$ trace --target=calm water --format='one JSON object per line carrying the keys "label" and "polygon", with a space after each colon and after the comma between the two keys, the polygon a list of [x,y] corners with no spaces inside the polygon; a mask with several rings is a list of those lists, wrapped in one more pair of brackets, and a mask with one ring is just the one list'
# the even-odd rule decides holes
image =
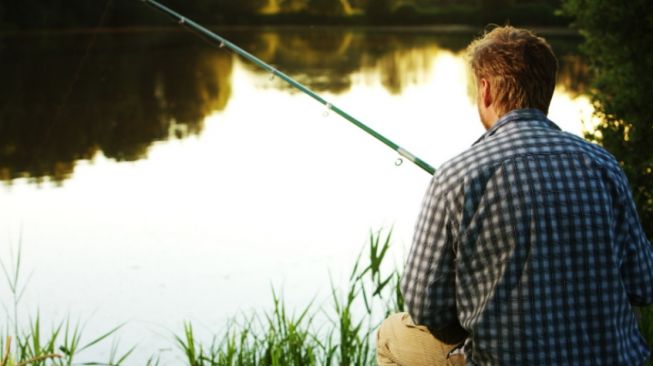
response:
{"label": "calm water", "polygon": [[[0,205],[0,257],[7,264],[11,249],[22,243],[25,274],[32,273],[20,310],[24,319],[38,311],[48,324],[69,315],[86,321],[89,337],[120,323],[128,322],[120,337],[123,345],[139,343],[133,362],[160,351],[164,360],[173,360],[171,332],[181,333],[183,320],[191,320],[203,335],[220,333],[227,317],[271,305],[271,285],[282,289],[290,304],[302,306],[314,298],[328,303],[329,275],[337,283],[348,273],[370,230],[394,227],[394,258],[399,265],[409,246],[412,229],[429,176],[409,162],[395,167],[396,154],[352,125],[252,65],[185,32],[161,31],[84,35],[24,35],[0,37]],[[483,132],[467,88],[468,75],[461,54],[473,33],[442,34],[424,29],[407,31],[306,28],[261,30],[243,29],[223,30],[225,36],[303,83],[436,167],[471,144]],[[577,54],[575,37],[551,37],[563,67],[549,116],[564,129],[580,135],[584,123],[590,123],[591,105],[583,93],[586,69]],[[0,299],[8,299],[8,290],[2,282]]]}

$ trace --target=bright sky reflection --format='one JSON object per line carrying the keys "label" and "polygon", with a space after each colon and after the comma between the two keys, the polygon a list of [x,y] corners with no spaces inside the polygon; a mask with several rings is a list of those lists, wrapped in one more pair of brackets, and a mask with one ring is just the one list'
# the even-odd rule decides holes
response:
{"label": "bright sky reflection", "polygon": [[[145,344],[141,357],[152,354],[157,346],[171,344],[168,331],[180,332],[182,320],[190,320],[206,333],[219,329],[228,316],[270,304],[270,286],[283,287],[290,304],[306,304],[318,293],[325,302],[330,272],[336,282],[349,271],[370,230],[394,227],[394,255],[398,265],[410,244],[412,229],[429,176],[408,162],[396,168],[396,154],[333,113],[325,117],[325,109],[306,96],[269,87],[281,82],[252,72],[237,61],[232,72],[232,94],[225,111],[208,116],[201,136],[158,143],[151,148],[147,158],[133,163],[117,163],[100,156],[77,167],[74,176],[58,188],[45,183],[40,189],[20,179],[0,190],[0,220],[5,243],[16,244],[22,234],[26,268],[35,270],[24,301],[30,311],[39,307],[42,315],[55,320],[69,313],[92,319],[87,332],[95,334],[123,321],[129,321],[122,342]],[[388,92],[379,73],[369,69],[352,75],[352,88],[343,94],[323,96],[436,167],[471,144],[484,132],[468,94],[466,68],[460,56],[434,47],[418,57],[431,63],[424,73],[408,75],[400,95]],[[581,135],[584,121],[591,125],[591,106],[586,97],[574,97],[559,88],[554,97],[549,116],[565,130]],[[1,255],[5,258],[9,245],[4,244]]]}

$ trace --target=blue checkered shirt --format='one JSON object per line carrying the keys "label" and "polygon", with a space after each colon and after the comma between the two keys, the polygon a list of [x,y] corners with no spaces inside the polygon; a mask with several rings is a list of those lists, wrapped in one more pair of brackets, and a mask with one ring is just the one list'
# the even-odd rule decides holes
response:
{"label": "blue checkered shirt", "polygon": [[653,303],[653,251],[641,227],[625,176],[616,160],[602,148],[562,131],[539,110],[515,110],[505,115],[468,150],[443,165],[433,178],[426,194],[402,281],[402,288],[408,311],[415,323],[427,326],[435,336],[453,343],[466,339],[464,349],[468,365],[643,365],[650,352],[640,332],[632,306],[641,306]]}

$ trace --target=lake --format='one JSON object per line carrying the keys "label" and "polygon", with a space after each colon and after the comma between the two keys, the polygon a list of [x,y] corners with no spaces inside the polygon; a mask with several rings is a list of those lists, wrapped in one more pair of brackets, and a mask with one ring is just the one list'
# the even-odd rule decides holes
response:
{"label": "lake", "polygon": [[[86,323],[87,340],[126,321],[120,333],[121,345],[139,344],[130,363],[141,363],[151,355],[160,352],[164,365],[180,358],[171,335],[183,332],[183,321],[190,320],[205,338],[221,333],[229,317],[272,307],[271,287],[281,290],[290,306],[303,307],[313,299],[328,307],[330,279],[337,285],[346,278],[358,253],[366,246],[370,231],[393,230],[392,258],[399,268],[410,245],[412,230],[430,176],[409,162],[399,163],[397,154],[320,104],[244,60],[185,31],[173,28],[86,33],[17,34],[0,36],[0,205],[0,257],[7,266],[19,245],[23,248],[22,266],[27,286],[18,311],[24,321],[39,312],[45,325],[70,317]],[[280,27],[217,29],[222,35],[306,85],[331,102],[436,167],[471,145],[483,132],[469,88],[463,49],[478,32],[464,28],[377,28]],[[561,71],[549,116],[565,130],[578,134],[592,126],[592,106],[586,95],[587,69],[577,50],[579,38],[556,31],[549,37],[560,59]],[[0,296],[6,308],[11,308],[10,292],[3,281]],[[104,360],[105,353],[84,356]]]}

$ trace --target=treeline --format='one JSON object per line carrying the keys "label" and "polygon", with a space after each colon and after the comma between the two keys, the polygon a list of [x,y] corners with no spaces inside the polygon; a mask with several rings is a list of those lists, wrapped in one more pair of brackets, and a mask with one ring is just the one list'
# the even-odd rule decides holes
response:
{"label": "treeline", "polygon": [[[346,24],[400,24],[411,25],[423,23],[458,23],[483,25],[489,22],[519,24],[550,24],[567,25],[568,19],[555,14],[560,5],[560,0],[342,0],[160,0],[166,5],[191,18],[206,24],[218,25],[223,24],[323,24],[327,23]],[[169,21],[138,0],[0,0],[0,28],[7,30],[65,28],[78,27],[87,28],[101,25],[110,27],[168,25]]]}

